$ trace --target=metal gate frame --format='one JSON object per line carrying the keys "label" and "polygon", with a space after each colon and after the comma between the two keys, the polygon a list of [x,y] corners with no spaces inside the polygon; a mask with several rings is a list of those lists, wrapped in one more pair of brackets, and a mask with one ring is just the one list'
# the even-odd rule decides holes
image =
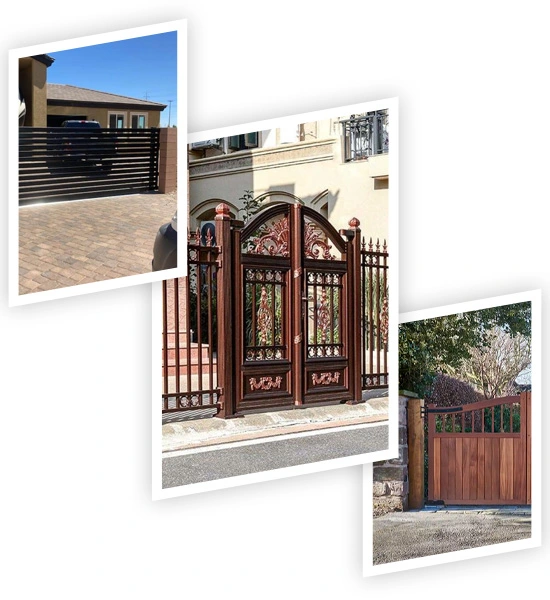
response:
{"label": "metal gate frame", "polygon": [[38,201],[57,201],[152,191],[158,190],[160,135],[160,128],[142,129],[96,129],[52,127],[19,127],[19,205]]}
{"label": "metal gate frame", "polygon": [[[360,268],[360,232],[358,219],[351,220],[351,229],[337,232],[329,222],[313,209],[297,204],[284,203],[267,208],[245,227],[242,222],[231,220],[228,205],[222,204],[216,208],[216,239],[221,248],[218,267],[218,310],[218,370],[220,378],[220,417],[232,417],[256,410],[307,406],[316,403],[361,402],[361,359],[360,302],[355,301],[359,294]],[[279,356],[268,358],[264,355],[258,360],[247,361],[244,334],[245,277],[247,270],[255,268],[280,273],[283,318]],[[335,274],[342,282],[341,294],[342,347],[341,356],[306,357],[307,343],[304,336],[304,302],[310,302],[303,296],[308,269]],[[304,223],[306,219],[321,231],[330,245],[341,254],[340,260],[323,258],[315,254],[305,257],[306,234]],[[243,246],[253,241],[259,243],[254,234],[270,221],[279,217],[287,222],[271,235],[277,238],[279,250],[263,248],[262,252],[242,252]]]}
{"label": "metal gate frame", "polygon": [[[189,271],[188,277],[163,283],[163,414],[189,410],[206,410],[204,417],[215,411],[219,417],[230,418],[248,411],[308,406],[312,404],[362,401],[362,388],[387,387],[387,247],[360,242],[359,220],[352,219],[347,230],[338,231],[316,211],[300,204],[277,204],[264,209],[250,225],[231,218],[229,207],[222,203],[216,208],[215,235],[201,236],[200,231],[190,235],[187,247]],[[243,344],[242,293],[244,269],[251,267],[277,269],[284,273],[284,297],[290,316],[285,332],[288,360],[269,361],[268,373],[247,365],[248,382],[241,375]],[[323,234],[317,240],[328,243],[341,255],[336,259],[304,258],[302,254],[285,257],[270,253],[241,253],[242,244],[262,222],[280,218],[285,213],[293,224],[307,219],[317,225]],[[307,295],[304,282],[310,272],[328,272],[328,287],[340,288],[342,316],[348,325],[341,331],[342,356],[305,356],[307,342],[301,328],[294,325],[302,319],[302,311],[313,315],[313,295],[321,302],[323,285],[312,283]],[[301,247],[306,236],[292,224],[280,240],[290,246]],[[247,389],[247,402],[243,403],[243,389],[251,386],[250,377],[257,390],[255,399]],[[295,367],[295,374],[289,373],[289,364]],[[328,343],[335,340],[326,332]]]}
{"label": "metal gate frame", "polygon": [[[520,395],[486,400],[456,407],[437,408],[432,404],[427,407],[428,421],[428,497],[430,501],[443,501],[448,504],[483,504],[494,505],[531,503],[531,392],[525,392]],[[503,418],[508,405],[508,418]]]}

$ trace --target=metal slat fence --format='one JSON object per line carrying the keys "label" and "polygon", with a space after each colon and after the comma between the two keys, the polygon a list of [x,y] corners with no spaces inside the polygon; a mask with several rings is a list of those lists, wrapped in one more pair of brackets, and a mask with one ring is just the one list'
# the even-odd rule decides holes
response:
{"label": "metal slat fence", "polygon": [[19,201],[21,205],[36,201],[54,201],[158,190],[159,130],[155,128],[149,129],[122,129],[42,128],[20,127],[19,132]]}

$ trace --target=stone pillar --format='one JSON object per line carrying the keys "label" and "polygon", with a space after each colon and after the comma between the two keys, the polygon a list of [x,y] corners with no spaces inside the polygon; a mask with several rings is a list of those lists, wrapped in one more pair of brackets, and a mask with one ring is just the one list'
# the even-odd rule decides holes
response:
{"label": "stone pillar", "polygon": [[177,188],[177,128],[161,128],[160,132],[159,171],[159,193],[165,193],[174,192]]}
{"label": "stone pillar", "polygon": [[398,457],[374,463],[373,468],[373,506],[375,514],[379,512],[404,511],[408,510],[409,479],[408,464],[408,455],[407,403],[409,399],[418,397],[411,392],[399,391],[399,398]]}

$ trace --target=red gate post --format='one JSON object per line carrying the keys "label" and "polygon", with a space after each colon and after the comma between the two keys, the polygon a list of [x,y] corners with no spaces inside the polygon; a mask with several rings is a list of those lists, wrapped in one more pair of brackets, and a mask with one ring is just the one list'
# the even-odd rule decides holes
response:
{"label": "red gate post", "polygon": [[234,337],[232,311],[232,259],[231,236],[231,220],[229,207],[224,203],[220,203],[216,208],[215,224],[216,230],[216,242],[220,249],[217,276],[217,330],[218,334],[217,353],[218,385],[220,389],[219,401],[221,406],[217,417],[226,418],[233,416],[235,412],[233,372],[232,358],[234,355],[232,343]]}
{"label": "red gate post", "polygon": [[348,293],[349,297],[348,306],[349,368],[350,390],[352,398],[347,404],[355,404],[362,401],[361,359],[361,238],[360,221],[356,218],[352,218],[349,222],[350,227],[347,247],[348,259],[350,263],[348,270]]}
{"label": "red gate post", "polygon": [[294,406],[303,407],[303,395],[305,391],[305,383],[303,379],[304,351],[304,310],[304,301],[308,301],[302,296],[307,288],[304,282],[304,277],[302,261],[302,214],[301,205],[296,202],[290,215],[291,239],[291,269],[292,275],[291,282],[292,307],[291,324],[291,338],[292,382],[294,401]]}

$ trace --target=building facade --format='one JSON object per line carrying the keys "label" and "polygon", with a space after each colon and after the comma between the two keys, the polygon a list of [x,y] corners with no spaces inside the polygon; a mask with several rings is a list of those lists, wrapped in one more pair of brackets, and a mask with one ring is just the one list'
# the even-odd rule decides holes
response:
{"label": "building facade", "polygon": [[44,54],[19,59],[19,92],[21,105],[25,107],[25,112],[20,121],[20,125],[30,127],[57,127],[69,119],[98,121],[103,128],[151,128],[160,126],[161,113],[168,105],[70,85],[48,83],[48,68],[53,64],[54,59]]}
{"label": "building facade", "polygon": [[359,218],[363,233],[375,239],[387,240],[389,229],[388,195],[389,185],[389,110],[379,110],[355,115],[347,115],[261,131],[249,132],[234,136],[196,142],[189,145],[189,224],[191,229],[202,228],[213,221],[216,207],[221,201],[228,205],[234,218],[245,220],[247,216],[247,200],[252,199],[257,209],[279,202],[300,202],[315,209],[328,219],[337,229],[347,228],[351,217]]}

